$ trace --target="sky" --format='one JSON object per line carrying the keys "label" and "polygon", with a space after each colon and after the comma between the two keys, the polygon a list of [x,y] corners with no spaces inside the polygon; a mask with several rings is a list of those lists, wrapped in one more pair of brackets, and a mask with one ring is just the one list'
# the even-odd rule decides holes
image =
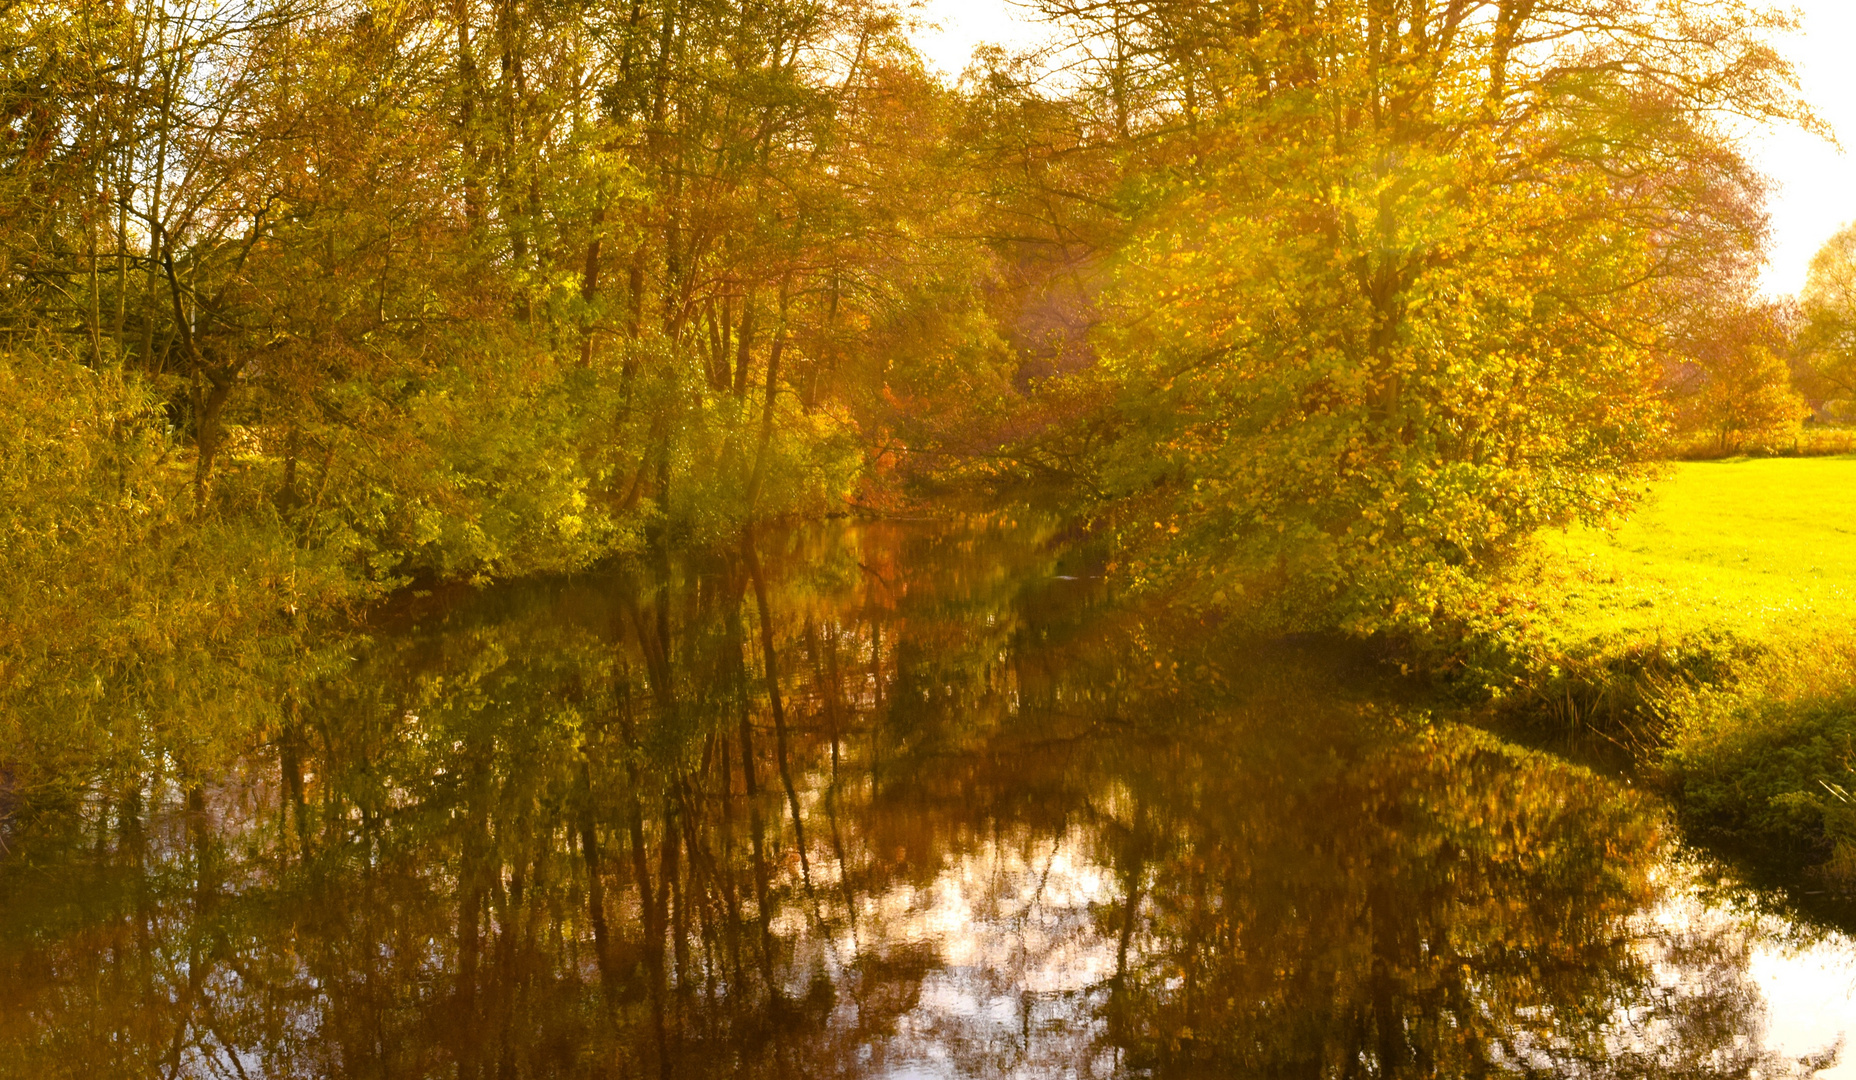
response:
{"label": "sky", "polygon": [[[1794,294],[1803,284],[1812,254],[1842,226],[1856,220],[1856,36],[1856,0],[1790,0],[1804,22],[1803,30],[1776,43],[1797,68],[1802,96],[1830,126],[1848,150],[1794,127],[1749,132],[1745,144],[1750,157],[1774,182],[1769,201],[1772,230],[1771,257],[1760,284],[1773,296]],[[1011,0],[923,0],[914,10],[925,25],[916,40],[929,61],[950,76],[958,76],[975,46],[989,42],[1019,48],[1037,42],[1039,30]]]}
{"label": "sky", "polygon": [[1040,37],[1038,28],[1011,0],[918,0],[914,5],[914,15],[926,24],[915,36],[917,46],[931,63],[947,75],[958,76],[965,67],[973,49],[980,44],[999,44],[1011,48],[1034,44]]}
{"label": "sky", "polygon": [[1804,281],[1811,256],[1841,227],[1856,219],[1856,107],[1856,0],[1793,0],[1804,21],[1803,32],[1778,43],[1797,68],[1802,96],[1832,128],[1846,149],[1839,149],[1820,137],[1794,129],[1776,129],[1754,134],[1750,142],[1751,157],[1776,184],[1769,200],[1773,238],[1771,259],[1761,284],[1772,295],[1794,294]]}

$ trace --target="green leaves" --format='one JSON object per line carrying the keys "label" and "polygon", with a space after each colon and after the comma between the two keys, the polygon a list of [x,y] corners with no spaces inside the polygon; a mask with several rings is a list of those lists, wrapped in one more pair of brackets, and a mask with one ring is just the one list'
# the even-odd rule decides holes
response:
{"label": "green leaves", "polygon": [[[1531,532],[1547,524],[1599,519],[1629,507],[1628,481],[1662,434],[1657,351],[1674,328],[1671,312],[1713,279],[1737,279],[1758,236],[1757,188],[1705,114],[1719,85],[1685,94],[1629,73],[1641,49],[1664,55],[1672,36],[1702,31],[1645,7],[1624,12],[1601,56],[1522,64],[1502,52],[1492,27],[1433,26],[1434,12],[1379,26],[1376,6],[1354,20],[1340,4],[1334,14],[1277,15],[1302,31],[1293,38],[1204,26],[1220,71],[1298,71],[1297,77],[1230,82],[1221,106],[1182,131],[1154,116],[1161,157],[1185,162],[1143,211],[1118,259],[1100,343],[1117,384],[1121,440],[1100,459],[1107,504],[1148,579],[1191,599],[1236,576],[1263,597],[1259,618],[1370,630],[1423,623],[1469,591]],[[1724,3],[1709,6],[1709,40],[1680,55],[1694,76],[1726,63],[1748,78],[1739,91],[1765,102],[1783,66],[1756,47],[1757,19]]]}
{"label": "green leaves", "polygon": [[1856,225],[1840,230],[1813,258],[1807,280],[1799,298],[1805,323],[1801,342],[1808,361],[1831,398],[1845,400],[1856,398]]}

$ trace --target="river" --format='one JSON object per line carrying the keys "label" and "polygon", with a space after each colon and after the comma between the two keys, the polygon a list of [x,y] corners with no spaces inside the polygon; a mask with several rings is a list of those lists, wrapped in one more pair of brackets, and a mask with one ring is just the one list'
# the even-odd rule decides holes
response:
{"label": "river", "polygon": [[838,523],[764,535],[751,546],[567,579],[409,598],[352,641],[322,679],[288,689],[290,724],[214,783],[182,786],[154,769],[140,789],[83,795],[57,811],[15,812],[0,838],[0,1075],[26,1077],[1071,1077],[1856,1076],[1835,1050],[1856,1024],[1856,945],[1685,847],[1660,800],[1628,780],[1421,710],[1387,670],[1346,647],[1297,639],[1236,648],[1195,621],[1121,602],[1051,524],[996,516],[939,522]]}

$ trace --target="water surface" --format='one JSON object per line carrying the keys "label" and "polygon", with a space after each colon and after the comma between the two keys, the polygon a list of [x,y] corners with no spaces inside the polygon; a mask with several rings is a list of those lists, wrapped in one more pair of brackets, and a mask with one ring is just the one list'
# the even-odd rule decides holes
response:
{"label": "water surface", "polygon": [[8,823],[0,880],[0,1075],[108,1077],[1002,1077],[1783,1076],[1831,1065],[1839,1033],[1856,1027],[1849,940],[1793,922],[1682,849],[1660,803],[1626,782],[1419,712],[1365,659],[1312,643],[1223,646],[1204,627],[1118,604],[1047,525],[998,520],[832,526],[771,535],[736,550],[469,596],[419,598],[352,645],[353,662],[314,685],[283,688],[293,719],[263,752],[214,784],[184,787],[163,776]]}

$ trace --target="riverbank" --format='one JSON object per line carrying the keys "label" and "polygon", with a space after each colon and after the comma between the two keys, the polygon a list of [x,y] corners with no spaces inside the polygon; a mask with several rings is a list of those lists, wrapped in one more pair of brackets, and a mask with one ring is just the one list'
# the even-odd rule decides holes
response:
{"label": "riverbank", "polygon": [[1856,942],[1746,888],[1683,845],[1659,798],[1623,777],[1516,744],[1413,703],[1368,642],[1314,634],[1239,644],[1174,606],[1133,602],[1080,567],[1058,520],[998,513],[986,517],[826,523],[757,532],[752,549],[684,550],[580,573],[435,593],[344,643],[343,666],[293,688],[288,724],[222,774],[187,784],[162,775],[0,824],[0,1058],[6,1075],[224,1075],[218,1061],[275,1076],[476,1075],[503,1061],[513,1075],[593,1079],[620,1067],[674,1079],[964,1075],[1405,1075],[1507,1075],[1519,1045],[1540,1076],[1814,1076],[1850,1023]]}
{"label": "riverbank", "polygon": [[1643,510],[1613,531],[1581,527],[1546,534],[1497,592],[1497,601],[1467,620],[1453,686],[1485,697],[1501,717],[1561,732],[1591,734],[1621,746],[1666,789],[1690,835],[1841,891],[1856,886],[1856,610],[1856,457],[1681,462],[1653,483]]}
{"label": "riverbank", "polygon": [[729,541],[744,521],[824,517],[862,489],[862,458],[832,414],[772,395],[772,405],[714,391],[695,401],[667,356],[652,355],[653,367],[592,366],[527,331],[499,339],[490,331],[414,383],[355,381],[270,412],[226,415],[206,443],[176,422],[160,379],[125,364],[90,365],[52,346],[0,351],[0,771],[16,789],[81,791],[128,782],[157,769],[205,779],[289,722],[296,690],[340,668],[366,611],[401,590],[563,575],[643,552],[654,541],[697,548]]}

